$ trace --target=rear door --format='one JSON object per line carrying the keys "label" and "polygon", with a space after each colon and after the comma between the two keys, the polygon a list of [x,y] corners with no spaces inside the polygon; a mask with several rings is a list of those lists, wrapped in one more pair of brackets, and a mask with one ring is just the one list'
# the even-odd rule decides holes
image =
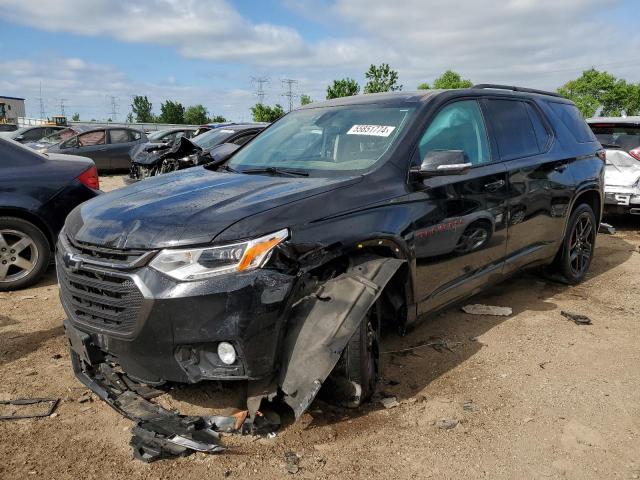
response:
{"label": "rear door", "polygon": [[573,160],[566,157],[562,148],[555,144],[555,137],[551,125],[535,102],[518,98],[501,98],[484,98],[483,105],[496,141],[497,152],[508,173],[509,201],[507,255],[505,273],[554,255],[564,234],[564,227],[575,189],[575,183],[568,164]]}
{"label": "rear door", "polygon": [[125,170],[129,169],[131,164],[130,151],[139,141],[141,137],[141,133],[128,129],[113,129],[109,131],[109,141],[108,152],[110,169],[115,170]]}
{"label": "rear door", "polygon": [[467,161],[474,165],[466,174],[431,177],[418,182],[414,195],[420,200],[422,212],[415,222],[412,234],[416,261],[416,286],[420,313],[439,307],[479,290],[488,283],[500,278],[506,250],[507,231],[505,224],[508,198],[505,166],[495,160],[480,106],[476,99],[451,102],[440,110],[427,127],[418,144],[418,152],[413,162],[416,166],[429,151],[440,150],[463,150]]}

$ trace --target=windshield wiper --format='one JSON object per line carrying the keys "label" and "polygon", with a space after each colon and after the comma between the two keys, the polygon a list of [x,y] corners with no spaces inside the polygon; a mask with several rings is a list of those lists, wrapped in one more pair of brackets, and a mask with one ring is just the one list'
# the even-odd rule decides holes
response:
{"label": "windshield wiper", "polygon": [[276,167],[264,167],[262,168],[256,168],[248,169],[240,171],[240,173],[248,174],[252,174],[267,173],[275,175],[285,175],[295,177],[307,177],[310,175],[306,172],[300,171],[280,168]]}

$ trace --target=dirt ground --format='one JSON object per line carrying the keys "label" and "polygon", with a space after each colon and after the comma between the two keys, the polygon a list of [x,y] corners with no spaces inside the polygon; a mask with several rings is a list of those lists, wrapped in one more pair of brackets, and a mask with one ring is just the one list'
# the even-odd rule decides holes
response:
{"label": "dirt ground", "polygon": [[[407,352],[384,355],[382,395],[397,397],[400,405],[389,410],[374,402],[359,410],[338,409],[316,401],[308,413],[295,424],[285,415],[285,424],[273,440],[223,435],[223,442],[231,448],[223,454],[200,454],[148,464],[133,460],[129,444],[131,423],[96,399],[87,401],[85,390],[72,374],[62,327],[63,311],[59,302],[54,269],[33,289],[0,294],[0,399],[52,396],[61,399],[54,415],[40,419],[0,421],[0,479],[125,478],[129,479],[222,478],[451,478],[567,478],[575,479],[640,478],[640,303],[637,289],[640,284],[640,219],[612,219],[619,229],[615,235],[598,235],[596,256],[588,280],[574,288],[547,281],[532,273],[523,274],[467,302],[513,307],[510,317],[468,316],[458,306],[426,319],[406,337],[388,336],[382,348],[387,352],[406,349],[434,337],[446,339],[453,349],[439,352],[426,345]],[[177,389],[161,400],[188,413],[204,412],[207,407],[221,407],[225,394],[203,386]],[[593,325],[579,326],[560,315],[562,309],[589,315]],[[296,452],[300,470],[293,476],[285,471],[284,452]],[[442,419],[459,421],[455,428],[441,430],[436,423]],[[119,177],[103,180],[103,189],[117,188],[122,182]]]}

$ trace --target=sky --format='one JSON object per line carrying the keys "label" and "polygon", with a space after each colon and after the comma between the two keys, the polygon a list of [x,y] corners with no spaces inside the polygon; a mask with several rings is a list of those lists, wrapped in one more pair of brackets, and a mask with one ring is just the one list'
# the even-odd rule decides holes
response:
{"label": "sky", "polygon": [[419,83],[432,81],[449,68],[476,83],[514,84],[535,88],[554,89],[593,66],[630,81],[640,82],[640,31],[637,27],[640,0],[201,0],[0,0],[0,94],[26,98],[27,116],[39,117],[41,96],[47,116],[61,113],[61,102],[68,117],[77,112],[83,120],[113,118],[112,103],[116,104],[115,120],[124,120],[129,112],[132,95],[147,95],[158,114],[161,102],[171,98],[186,106],[203,103],[210,113],[236,121],[250,121],[250,107],[257,102],[255,78],[267,78],[264,103],[288,106],[283,79],[293,79],[294,108],[301,94],[309,94],[314,101],[323,100],[331,80],[350,76],[364,86],[364,73],[370,64],[388,63],[398,71],[403,90],[414,90]]}

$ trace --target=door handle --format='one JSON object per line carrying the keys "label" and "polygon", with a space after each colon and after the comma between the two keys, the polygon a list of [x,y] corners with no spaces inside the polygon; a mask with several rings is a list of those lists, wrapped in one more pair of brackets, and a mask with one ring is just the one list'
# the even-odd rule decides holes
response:
{"label": "door handle", "polygon": [[485,184],[484,187],[485,190],[490,192],[494,192],[499,190],[504,187],[506,182],[503,179]]}

